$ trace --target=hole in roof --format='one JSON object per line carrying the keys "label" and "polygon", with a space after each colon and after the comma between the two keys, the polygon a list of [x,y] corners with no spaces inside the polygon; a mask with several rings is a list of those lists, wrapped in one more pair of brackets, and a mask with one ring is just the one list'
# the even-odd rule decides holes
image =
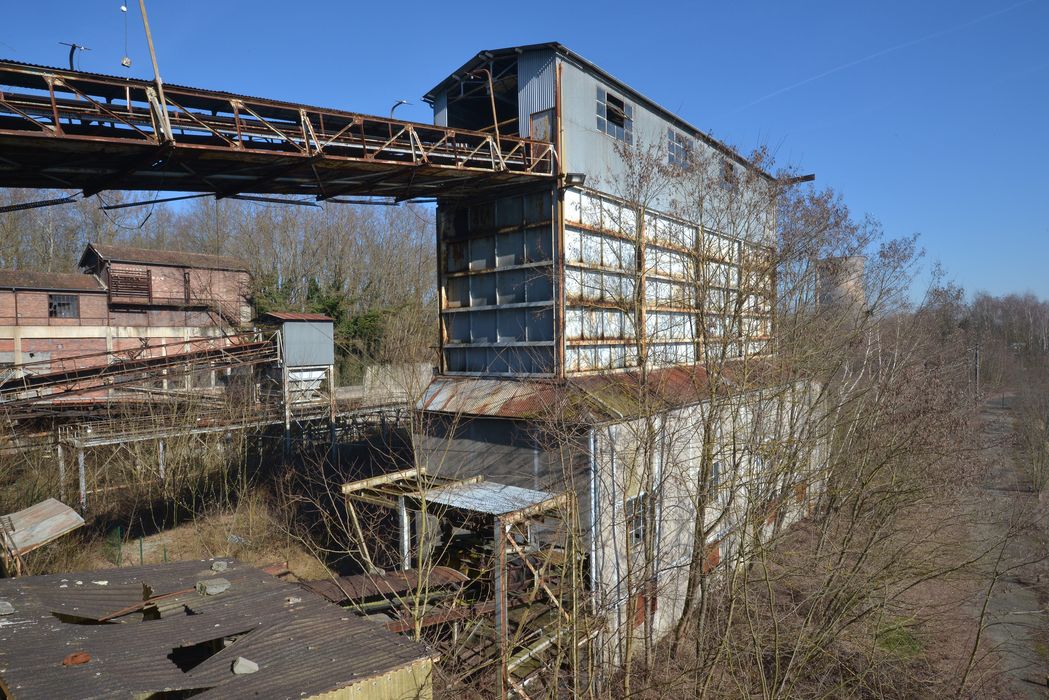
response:
{"label": "hole in roof", "polygon": [[195,668],[239,639],[250,633],[251,629],[230,635],[226,635],[185,646],[175,647],[167,656],[182,672],[187,672]]}

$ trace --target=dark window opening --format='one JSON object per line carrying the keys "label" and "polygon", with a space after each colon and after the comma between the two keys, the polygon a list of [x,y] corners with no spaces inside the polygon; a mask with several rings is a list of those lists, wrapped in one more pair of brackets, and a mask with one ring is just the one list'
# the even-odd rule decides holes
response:
{"label": "dark window opening", "polygon": [[633,118],[633,110],[632,105],[621,98],[598,87],[597,91],[596,120],[598,130],[603,132],[621,141],[632,144]]}
{"label": "dark window opening", "polygon": [[614,96],[609,94],[606,99],[606,118],[610,124],[620,127],[625,127],[627,119],[625,111],[625,106],[624,101]]}
{"label": "dark window opening", "polygon": [[54,294],[48,294],[48,314],[50,318],[79,318],[79,297],[76,295]]}

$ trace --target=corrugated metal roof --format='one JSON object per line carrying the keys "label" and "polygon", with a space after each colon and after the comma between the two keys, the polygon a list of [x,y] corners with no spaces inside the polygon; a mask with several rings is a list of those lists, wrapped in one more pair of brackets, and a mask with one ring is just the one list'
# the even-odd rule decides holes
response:
{"label": "corrugated metal roof", "polygon": [[426,502],[456,509],[499,516],[535,506],[557,497],[548,492],[529,489],[487,481],[459,484],[426,490]]}
{"label": "corrugated metal roof", "polygon": [[[363,574],[339,577],[333,580],[327,579],[300,582],[302,586],[334,603],[344,603],[352,601],[362,601],[368,598],[380,596],[398,596],[418,588],[420,581],[420,572],[416,568],[405,571],[392,571],[383,575]],[[435,566],[426,572],[423,580],[426,586],[431,589],[461,585],[469,580],[467,576],[456,570],[441,566]]]}
{"label": "corrugated metal roof", "polygon": [[334,322],[332,318],[324,314],[317,313],[295,312],[268,312],[262,317],[283,322],[290,321]]}
{"label": "corrugated metal roof", "polygon": [[18,270],[0,270],[0,289],[27,289],[53,291],[69,291],[103,293],[105,289],[95,276],[77,273],[63,273],[41,272]]}
{"label": "corrugated metal roof", "polygon": [[12,514],[0,516],[0,534],[3,538],[5,546],[12,555],[19,555],[27,553],[84,525],[84,519],[70,507],[53,498],[48,499]]}
{"label": "corrugated metal roof", "polygon": [[709,378],[706,369],[698,364],[651,370],[643,376],[637,371],[621,371],[571,377],[561,382],[529,380],[437,377],[430,384],[415,409],[457,415],[508,418],[524,420],[550,418],[588,422],[612,420],[635,417],[648,411],[663,410],[698,403],[708,398]]}
{"label": "corrugated metal roof", "polygon": [[[0,680],[15,699],[68,697],[72,688],[78,698],[123,697],[172,689],[205,689],[210,697],[297,697],[335,690],[433,656],[426,648],[368,622],[301,588],[228,558],[226,571],[212,571],[212,560],[0,580],[0,598],[10,602],[16,611],[0,619]],[[193,669],[183,671],[171,658],[177,648],[233,637],[237,639]],[[146,621],[140,611],[125,615],[112,624],[74,624],[75,620],[95,620],[142,602],[144,597],[176,593],[155,602],[159,618]],[[228,579],[230,588],[219,594],[205,597],[193,590],[197,581],[218,577]],[[260,666],[254,675],[233,675],[230,664],[240,655]],[[62,666],[65,656],[80,651],[91,657],[84,665]]]}
{"label": "corrugated metal roof", "polygon": [[439,377],[432,381],[417,405],[418,410],[455,414],[520,418],[536,418],[557,408],[560,395],[558,388],[551,382],[543,382],[506,379],[459,378]]}
{"label": "corrugated metal roof", "polygon": [[240,271],[249,271],[247,264],[242,260],[232,257],[205,254],[201,253],[169,250],[158,250],[115,245],[107,245],[90,243],[78,263],[83,267],[90,265],[90,257],[92,253],[102,260],[111,262],[183,267],[206,269]]}

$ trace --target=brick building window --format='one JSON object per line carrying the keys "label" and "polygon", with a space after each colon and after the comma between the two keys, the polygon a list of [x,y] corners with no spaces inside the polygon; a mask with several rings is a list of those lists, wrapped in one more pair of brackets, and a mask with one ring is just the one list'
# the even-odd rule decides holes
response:
{"label": "brick building window", "polygon": [[78,295],[59,294],[48,294],[48,316],[51,318],[79,318],[79,299]]}
{"label": "brick building window", "polygon": [[628,144],[633,144],[633,115],[632,106],[623,99],[598,86],[596,94],[596,121],[598,130]]}

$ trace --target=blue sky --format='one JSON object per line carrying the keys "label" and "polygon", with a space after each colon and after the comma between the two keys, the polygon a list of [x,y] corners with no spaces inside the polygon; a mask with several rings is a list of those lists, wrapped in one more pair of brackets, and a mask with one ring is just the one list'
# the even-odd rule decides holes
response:
{"label": "blue sky", "polygon": [[[430,122],[431,115],[419,96],[480,49],[558,40],[695,124],[745,151],[766,143],[781,161],[817,174],[819,184],[840,190],[856,213],[876,216],[892,236],[919,232],[930,259],[942,262],[953,279],[971,291],[1030,291],[1049,297],[1049,0],[926,2],[659,2],[483,3],[397,3],[150,0],[148,10],[165,81],[383,115],[401,97],[416,104],[398,109],[398,117]],[[65,66],[67,49],[57,43],[72,40],[92,48],[79,59],[83,70],[152,77],[136,0],[128,0],[128,52],[134,63],[130,72],[120,67],[125,32],[120,0],[56,0],[46,3],[8,3],[0,27],[0,57]]]}

